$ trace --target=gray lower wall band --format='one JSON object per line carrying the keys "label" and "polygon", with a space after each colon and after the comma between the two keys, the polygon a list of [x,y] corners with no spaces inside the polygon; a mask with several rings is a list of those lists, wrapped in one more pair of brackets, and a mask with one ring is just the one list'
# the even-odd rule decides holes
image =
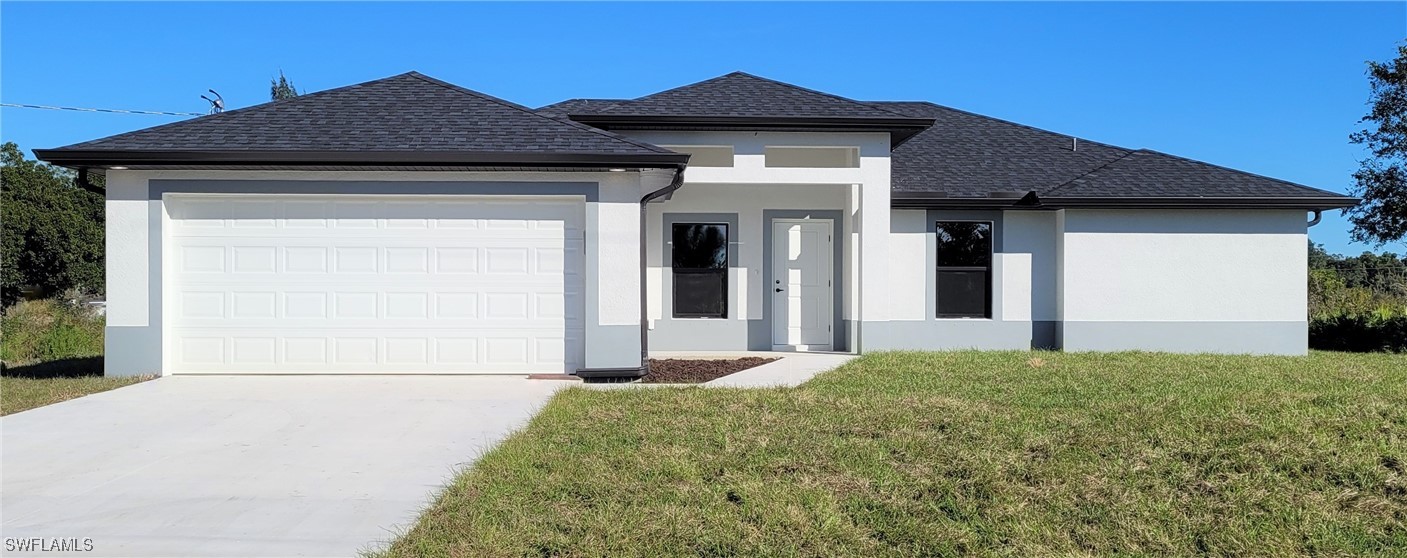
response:
{"label": "gray lower wall band", "polygon": [[641,366],[640,355],[640,327],[636,325],[588,325],[584,329],[585,361],[584,368],[636,368]]}
{"label": "gray lower wall band", "polygon": [[653,328],[649,332],[649,346],[650,350],[673,351],[721,351],[770,350],[770,331],[766,338],[768,345],[765,349],[754,346],[750,340],[752,331],[764,329],[760,320],[718,319],[684,319],[655,320]]}
{"label": "gray lower wall band", "polygon": [[161,328],[153,326],[106,326],[105,337],[104,376],[131,376],[162,373]]}
{"label": "gray lower wall band", "polygon": [[1307,323],[1303,321],[1251,322],[1136,322],[1124,321],[1096,322],[1066,321],[1062,324],[1062,348],[1066,351],[1121,351],[1132,350],[1195,353],[1307,355]]}
{"label": "gray lower wall band", "polygon": [[1002,350],[1026,350],[1032,347],[1033,322],[1025,321],[972,320],[863,321],[861,325],[862,350],[866,352],[885,350],[944,350],[967,349]]}

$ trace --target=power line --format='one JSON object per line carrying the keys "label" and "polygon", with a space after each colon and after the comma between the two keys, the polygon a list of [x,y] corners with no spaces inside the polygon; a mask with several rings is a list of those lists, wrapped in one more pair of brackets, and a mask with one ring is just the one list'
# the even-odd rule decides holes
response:
{"label": "power line", "polygon": [[61,110],[85,112],[97,112],[131,114],[158,115],[181,116],[202,116],[202,113],[153,111],[114,109],[69,107],[7,103],[0,103],[0,106],[8,107],[38,109],[53,110]]}

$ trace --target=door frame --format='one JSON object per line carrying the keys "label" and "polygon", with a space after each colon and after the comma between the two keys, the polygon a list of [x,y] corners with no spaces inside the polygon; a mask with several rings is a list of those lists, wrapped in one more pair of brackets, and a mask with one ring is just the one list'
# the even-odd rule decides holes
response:
{"label": "door frame", "polygon": [[[770,310],[771,320],[769,335],[773,351],[832,351],[836,346],[837,320],[835,314],[837,307],[836,295],[838,291],[836,252],[838,247],[836,226],[837,222],[833,219],[816,219],[808,217],[771,217],[765,220],[769,239],[769,253],[766,263],[768,280],[762,286],[766,294],[767,306]],[[825,307],[822,313],[831,315],[826,329],[830,340],[823,344],[778,344],[777,339],[777,329],[787,317],[777,315],[775,284],[780,261],[777,246],[779,239],[775,233],[776,225],[788,223],[822,225],[827,229],[825,264],[822,272],[827,278],[829,296],[825,297]]]}

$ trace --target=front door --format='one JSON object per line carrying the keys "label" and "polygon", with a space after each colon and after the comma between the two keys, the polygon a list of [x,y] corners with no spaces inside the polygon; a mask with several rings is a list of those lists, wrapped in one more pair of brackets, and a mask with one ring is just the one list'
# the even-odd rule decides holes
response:
{"label": "front door", "polygon": [[773,339],[774,350],[831,350],[833,335],[833,250],[832,227],[830,220],[803,220],[777,219],[772,222],[772,284],[767,287],[772,295]]}

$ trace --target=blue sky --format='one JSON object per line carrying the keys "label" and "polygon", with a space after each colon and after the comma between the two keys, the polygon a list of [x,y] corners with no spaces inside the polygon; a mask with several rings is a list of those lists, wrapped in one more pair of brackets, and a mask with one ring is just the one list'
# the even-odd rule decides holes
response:
{"label": "blue sky", "polygon": [[[1366,108],[1365,59],[1388,59],[1407,34],[1407,3],[1048,3],[745,4],[229,3],[6,3],[0,4],[0,98],[6,102],[91,107],[204,112],[200,94],[213,87],[235,108],[267,101],[269,79],[281,69],[303,90],[315,91],[414,70],[533,107],[571,97],[633,97],[739,70],[862,100],[926,100],[1116,145],[1150,148],[1344,193],[1362,150],[1346,142]],[[168,122],[172,117],[94,114],[7,108],[0,112],[0,136],[27,149],[53,147]],[[1355,254],[1368,246],[1349,243],[1347,222],[1334,211],[1310,235],[1333,251]]]}

